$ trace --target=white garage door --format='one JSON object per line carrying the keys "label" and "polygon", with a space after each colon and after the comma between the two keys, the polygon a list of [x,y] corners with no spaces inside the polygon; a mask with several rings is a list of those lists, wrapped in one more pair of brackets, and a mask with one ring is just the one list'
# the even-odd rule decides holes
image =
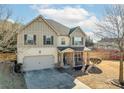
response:
{"label": "white garage door", "polygon": [[25,57],[24,59],[23,70],[25,71],[36,70],[40,69],[53,68],[54,66],[54,56],[48,55],[46,56],[39,56]]}

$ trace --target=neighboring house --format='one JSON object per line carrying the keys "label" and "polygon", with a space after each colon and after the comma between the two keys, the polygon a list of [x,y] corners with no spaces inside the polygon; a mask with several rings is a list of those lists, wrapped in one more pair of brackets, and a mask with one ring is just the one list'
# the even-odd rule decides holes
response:
{"label": "neighboring house", "polygon": [[79,26],[71,29],[53,20],[47,19],[44,18],[40,15],[28,24],[21,29],[18,33],[17,40],[17,57],[18,63],[22,63],[23,65],[23,69],[26,70],[34,70],[39,69],[50,68],[55,66],[55,64],[57,64],[62,67],[67,66],[75,67],[76,66],[82,64],[83,60],[83,50],[85,46],[85,41],[86,35]]}
{"label": "neighboring house", "polygon": [[117,50],[118,49],[118,45],[115,43],[117,39],[113,38],[104,38],[102,39],[96,43],[95,43],[94,47],[100,49],[104,49],[113,50]]}

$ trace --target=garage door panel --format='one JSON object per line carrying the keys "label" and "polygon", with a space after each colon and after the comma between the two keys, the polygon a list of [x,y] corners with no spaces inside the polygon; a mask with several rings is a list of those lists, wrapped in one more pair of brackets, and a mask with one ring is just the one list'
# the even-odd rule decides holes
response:
{"label": "garage door panel", "polygon": [[42,69],[49,68],[53,68],[54,66],[54,56],[48,55],[46,56],[39,56],[25,57],[24,60],[23,68],[25,71],[34,70]]}

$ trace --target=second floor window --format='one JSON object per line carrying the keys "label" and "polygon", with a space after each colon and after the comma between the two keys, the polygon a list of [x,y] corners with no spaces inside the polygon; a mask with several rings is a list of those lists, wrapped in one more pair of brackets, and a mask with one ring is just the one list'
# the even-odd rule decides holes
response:
{"label": "second floor window", "polygon": [[73,45],[83,45],[83,38],[81,37],[73,37],[73,42],[72,40]]}
{"label": "second floor window", "polygon": [[65,45],[65,38],[62,38],[61,41],[61,45]]}
{"label": "second floor window", "polygon": [[44,44],[45,45],[53,45],[53,36],[43,36]]}
{"label": "second floor window", "polygon": [[24,37],[24,44],[27,45],[35,45],[36,43],[36,35],[29,35],[25,34]]}

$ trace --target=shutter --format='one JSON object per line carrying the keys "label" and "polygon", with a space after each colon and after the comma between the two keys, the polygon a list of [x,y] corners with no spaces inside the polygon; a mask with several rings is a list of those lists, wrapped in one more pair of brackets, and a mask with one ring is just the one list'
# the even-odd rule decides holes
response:
{"label": "shutter", "polygon": [[46,36],[43,36],[43,43],[45,46],[46,42]]}
{"label": "shutter", "polygon": [[83,37],[81,38],[82,42],[82,46],[84,44]]}
{"label": "shutter", "polygon": [[54,39],[52,35],[51,37],[51,42],[52,46],[54,42]]}
{"label": "shutter", "polygon": [[24,44],[26,44],[27,36],[28,35],[24,35]]}
{"label": "shutter", "polygon": [[36,35],[34,35],[33,38],[33,43],[36,44]]}
{"label": "shutter", "polygon": [[74,37],[72,37],[72,45],[74,45]]}

